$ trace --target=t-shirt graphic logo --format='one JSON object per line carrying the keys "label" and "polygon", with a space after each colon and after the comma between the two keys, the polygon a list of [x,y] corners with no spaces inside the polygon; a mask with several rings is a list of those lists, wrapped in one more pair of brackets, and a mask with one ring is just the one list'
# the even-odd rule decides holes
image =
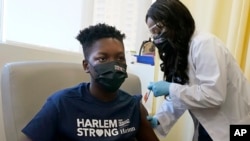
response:
{"label": "t-shirt graphic logo", "polygon": [[125,127],[129,125],[130,121],[129,119],[124,120],[120,119],[118,121],[120,129],[121,127]]}
{"label": "t-shirt graphic logo", "polygon": [[129,119],[123,120],[124,119],[119,119],[118,122],[119,124],[120,134],[124,134],[129,133],[135,131],[135,127],[128,127],[130,123],[130,120]]}
{"label": "t-shirt graphic logo", "polygon": [[118,71],[125,72],[126,70],[124,68],[117,65],[116,66],[115,64],[114,69]]}
{"label": "t-shirt graphic logo", "polygon": [[100,138],[102,136],[104,132],[103,131],[102,129],[98,129],[97,128],[96,133]]}
{"label": "t-shirt graphic logo", "polygon": [[116,136],[120,133],[118,131],[118,127],[117,120],[116,119],[108,120],[88,119],[82,119],[78,118],[76,119],[77,123],[77,136],[94,137],[107,137]]}
{"label": "t-shirt graphic logo", "polygon": [[77,136],[94,137],[112,137],[116,136],[120,134],[125,134],[136,131],[135,127],[129,127],[130,125],[130,120],[128,119],[88,119],[77,118],[76,120],[77,126]]}

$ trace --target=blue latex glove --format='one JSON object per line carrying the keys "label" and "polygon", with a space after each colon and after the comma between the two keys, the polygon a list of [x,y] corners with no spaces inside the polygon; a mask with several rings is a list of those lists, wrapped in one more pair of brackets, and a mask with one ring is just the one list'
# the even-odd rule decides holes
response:
{"label": "blue latex glove", "polygon": [[155,97],[161,96],[165,95],[163,96],[168,96],[169,94],[169,89],[170,83],[165,81],[160,81],[156,82],[150,82],[149,86],[148,84],[148,89],[153,91],[153,93]]}
{"label": "blue latex glove", "polygon": [[151,116],[147,116],[147,119],[150,123],[152,128],[153,128],[157,127],[158,123],[158,119],[155,117]]}

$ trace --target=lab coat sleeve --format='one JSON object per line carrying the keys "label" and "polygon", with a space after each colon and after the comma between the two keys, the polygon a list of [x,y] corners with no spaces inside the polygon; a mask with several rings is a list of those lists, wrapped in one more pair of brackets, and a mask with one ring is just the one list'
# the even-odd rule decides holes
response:
{"label": "lab coat sleeve", "polygon": [[176,122],[186,110],[187,109],[175,109],[177,108],[173,107],[173,104],[171,100],[172,99],[168,99],[164,100],[160,108],[155,116],[158,120],[159,124],[160,123],[155,129],[159,135],[163,137],[165,137]]}
{"label": "lab coat sleeve", "polygon": [[189,62],[189,67],[193,67],[194,75],[195,78],[189,78],[194,80],[195,82],[191,84],[187,85],[182,85],[174,83],[170,84],[170,95],[173,101],[175,107],[184,107],[189,109],[204,108],[211,108],[219,106],[225,101],[227,91],[227,63],[226,59],[227,53],[225,49],[224,44],[214,36],[209,36],[205,38],[201,37],[191,42],[189,56],[190,57]]}

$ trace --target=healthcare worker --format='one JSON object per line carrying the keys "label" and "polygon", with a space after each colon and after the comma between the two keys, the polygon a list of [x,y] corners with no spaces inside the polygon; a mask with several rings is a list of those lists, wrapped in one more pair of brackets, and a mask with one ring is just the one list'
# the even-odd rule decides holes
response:
{"label": "healthcare worker", "polygon": [[160,66],[164,74],[164,81],[150,82],[148,89],[152,91],[155,97],[161,96],[165,96],[165,100],[157,113],[153,116],[147,117],[151,124],[161,135],[166,136],[170,129],[184,112],[188,110],[193,119],[195,126],[195,133],[193,139],[195,141],[229,141],[229,129],[231,124],[250,124],[250,85],[234,58],[230,53],[221,40],[209,33],[203,33],[195,30],[195,22],[187,7],[178,0],[156,0],[148,10],[146,16],[146,23],[152,35],[154,44],[158,49],[159,55],[162,62]]}

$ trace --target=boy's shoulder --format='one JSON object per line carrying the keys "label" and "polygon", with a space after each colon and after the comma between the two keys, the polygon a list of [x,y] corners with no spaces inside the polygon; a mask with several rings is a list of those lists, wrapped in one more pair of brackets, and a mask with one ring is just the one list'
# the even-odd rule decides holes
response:
{"label": "boy's shoulder", "polygon": [[140,101],[142,97],[142,95],[140,94],[131,94],[123,90],[120,90],[120,94],[123,99],[132,99],[139,100]]}

